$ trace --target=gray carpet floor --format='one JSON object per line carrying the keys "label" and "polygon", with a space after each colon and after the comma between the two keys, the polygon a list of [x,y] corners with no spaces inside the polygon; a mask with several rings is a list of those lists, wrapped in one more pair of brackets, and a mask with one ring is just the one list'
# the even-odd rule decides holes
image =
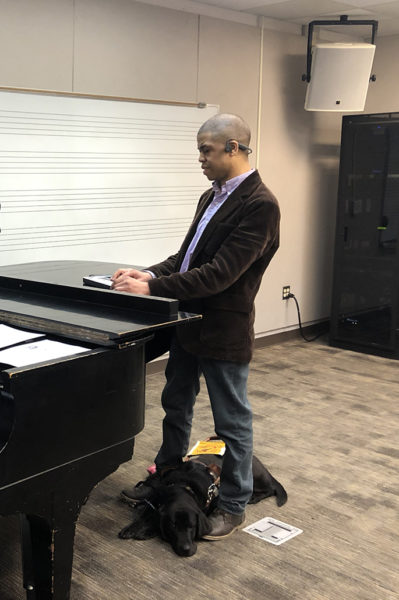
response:
{"label": "gray carpet floor", "polygon": [[[143,478],[160,444],[162,412],[159,400],[164,381],[162,372],[147,376],[146,428],[137,436],[134,458],[97,486],[82,511],[77,527],[71,600],[184,600],[378,600],[399,599],[399,478],[398,473],[399,451],[398,419],[399,411],[399,365],[397,361],[330,347],[323,340],[307,344],[298,339],[256,350],[249,379],[249,395],[254,413],[255,453],[288,491],[288,503],[279,509],[272,497],[247,508],[246,525],[268,516],[302,529],[303,533],[279,546],[272,545],[240,530],[224,541],[199,543],[197,553],[191,558],[179,558],[166,543],[159,539],[145,541],[119,540],[117,532],[130,521],[130,509],[118,500],[118,490]],[[25,597],[21,587],[18,520],[12,517],[0,519],[0,600],[19,600]],[[213,423],[204,383],[197,401],[192,442],[213,434]]]}

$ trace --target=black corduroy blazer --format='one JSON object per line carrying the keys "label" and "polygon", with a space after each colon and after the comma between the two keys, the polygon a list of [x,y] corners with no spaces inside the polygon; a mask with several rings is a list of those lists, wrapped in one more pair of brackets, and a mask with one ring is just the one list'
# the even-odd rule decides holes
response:
{"label": "black corduroy blazer", "polygon": [[257,170],[248,176],[230,195],[209,222],[197,244],[191,259],[188,271],[180,274],[179,270],[187,249],[194,235],[199,222],[213,198],[213,189],[207,190],[200,198],[193,221],[179,251],[162,262],[148,267],[157,277],[149,281],[151,295],[180,299],[181,310],[202,314],[202,320],[191,324],[178,326],[177,333],[180,342],[187,351],[200,356],[243,363],[248,363],[252,356],[254,337],[254,300],[264,272],[279,246],[279,231],[280,213],[277,200],[263,183]]}

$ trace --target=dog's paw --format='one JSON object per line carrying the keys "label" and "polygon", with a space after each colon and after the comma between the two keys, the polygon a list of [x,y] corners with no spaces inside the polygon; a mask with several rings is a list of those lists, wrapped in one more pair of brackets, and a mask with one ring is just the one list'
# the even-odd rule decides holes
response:
{"label": "dog's paw", "polygon": [[125,527],[118,533],[118,537],[122,539],[136,539],[134,524]]}

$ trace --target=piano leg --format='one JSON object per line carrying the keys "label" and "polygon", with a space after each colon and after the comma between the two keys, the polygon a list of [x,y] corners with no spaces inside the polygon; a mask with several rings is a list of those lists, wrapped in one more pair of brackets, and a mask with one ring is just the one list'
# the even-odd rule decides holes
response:
{"label": "piano leg", "polygon": [[27,600],[69,600],[72,570],[74,540],[76,526],[81,508],[88,498],[94,486],[116,470],[119,465],[133,458],[134,436],[120,442],[81,458],[19,483],[0,490],[0,515],[19,514],[21,522],[23,581]]}
{"label": "piano leg", "polygon": [[23,586],[27,591],[27,598],[34,600],[34,596],[32,592],[34,591],[33,557],[32,543],[31,538],[31,526],[27,516],[28,515],[20,514],[21,545],[22,551],[23,582]]}
{"label": "piano leg", "polygon": [[66,514],[57,516],[50,525],[46,519],[32,515],[21,515],[22,552],[23,568],[23,585],[26,590],[26,600],[68,600],[70,593],[74,540],[76,524],[81,507],[74,511],[68,510]]}

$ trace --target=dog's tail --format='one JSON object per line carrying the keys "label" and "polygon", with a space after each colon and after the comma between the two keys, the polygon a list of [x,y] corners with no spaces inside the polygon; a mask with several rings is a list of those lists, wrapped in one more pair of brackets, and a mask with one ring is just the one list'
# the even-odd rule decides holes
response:
{"label": "dog's tail", "polygon": [[276,498],[276,502],[278,507],[280,507],[284,505],[287,501],[287,493],[284,487],[272,476],[271,477],[272,481],[272,485]]}
{"label": "dog's tail", "polygon": [[249,502],[252,504],[256,503],[267,497],[276,496],[276,502],[279,507],[283,505],[287,502],[287,493],[283,486],[272,475],[259,459],[253,454],[252,468],[253,466],[253,474],[254,488],[252,496]]}

